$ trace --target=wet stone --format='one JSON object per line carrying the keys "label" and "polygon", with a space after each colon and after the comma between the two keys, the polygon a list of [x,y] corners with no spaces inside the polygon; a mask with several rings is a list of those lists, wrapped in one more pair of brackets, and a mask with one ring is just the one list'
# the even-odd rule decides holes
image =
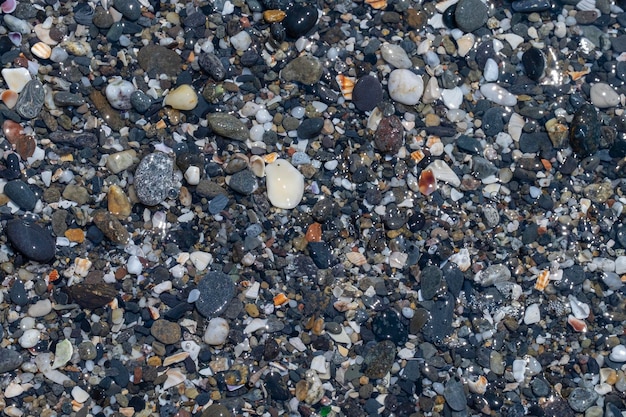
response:
{"label": "wet stone", "polygon": [[323,71],[322,63],[315,57],[307,55],[303,55],[291,61],[285,66],[281,72],[281,78],[287,81],[294,81],[309,85],[313,85],[320,81]]}
{"label": "wet stone", "polygon": [[113,4],[116,9],[127,19],[131,21],[137,20],[141,15],[141,6],[138,0],[115,0]]}
{"label": "wet stone", "polygon": [[486,110],[482,118],[482,128],[486,135],[491,136],[495,136],[504,131],[503,110],[499,107],[493,107]]}
{"label": "wet stone", "polygon": [[152,336],[157,340],[165,344],[165,345],[174,344],[180,341],[182,336],[181,331],[181,327],[176,323],[168,321],[163,319],[160,319],[155,321],[150,329]]}
{"label": "wet stone", "polygon": [[0,374],[4,374],[12,371],[18,368],[22,364],[24,359],[21,354],[16,351],[12,349],[6,348],[0,348]]}
{"label": "wet stone", "polygon": [[365,75],[356,81],[352,94],[352,101],[357,109],[361,111],[371,111],[383,100],[383,91],[381,83],[376,77],[369,75]]}
{"label": "wet stone", "polygon": [[374,379],[383,378],[390,370],[395,359],[396,352],[396,348],[393,342],[387,340],[377,343],[376,345],[369,349],[365,356],[363,364],[364,367],[363,374],[369,378]]}
{"label": "wet stone", "polygon": [[85,99],[79,94],[76,94],[65,91],[62,91],[55,93],[53,98],[56,105],[61,107],[68,106],[73,106],[78,107],[85,103]]}
{"label": "wet stone", "polygon": [[5,184],[4,189],[4,193],[21,209],[27,211],[31,211],[35,208],[38,198],[28,185],[24,182],[20,180],[13,180]]}
{"label": "wet stone", "polygon": [[325,269],[329,268],[332,264],[332,256],[331,251],[329,245],[325,242],[309,242],[308,244],[309,254],[314,263],[317,267],[321,269]]}
{"label": "wet stone", "polygon": [[15,108],[15,109],[19,115],[27,119],[32,119],[37,117],[43,106],[45,97],[44,87],[38,79],[33,79],[28,82],[20,94]]}
{"label": "wet stone", "polygon": [[316,24],[318,17],[318,12],[316,6],[310,5],[302,6],[298,5],[297,7],[293,7],[288,10],[285,18],[282,23],[286,31],[287,36],[291,38],[296,39],[307,34]]}
{"label": "wet stone", "polygon": [[174,162],[170,157],[161,152],[155,152],[144,157],[137,167],[135,174],[135,189],[139,200],[144,204],[150,206],[154,206],[165,200],[171,187]]}
{"label": "wet stone", "polygon": [[135,109],[138,113],[143,114],[149,109],[153,102],[152,98],[143,92],[144,91],[137,90],[131,94],[130,99],[131,106]]}
{"label": "wet stone", "polygon": [[252,171],[246,169],[233,174],[228,184],[230,188],[237,192],[241,194],[248,195],[254,193],[258,187],[258,182],[256,177]]}
{"label": "wet stone", "polygon": [[207,115],[207,120],[212,130],[217,134],[233,140],[244,141],[249,140],[249,131],[245,124],[235,116],[225,113],[215,113]]}
{"label": "wet stone", "polygon": [[205,317],[210,318],[219,316],[226,308],[228,304],[235,295],[235,286],[232,280],[228,275],[217,271],[213,271],[208,274],[199,282],[198,287],[200,295],[195,304],[199,313]]}
{"label": "wet stone", "polygon": [[511,5],[513,10],[516,12],[523,13],[542,12],[551,9],[551,4],[549,0],[516,0],[518,1],[513,1]]}
{"label": "wet stone", "polygon": [[372,331],[378,341],[389,340],[398,346],[402,346],[408,339],[408,328],[401,322],[400,315],[394,309],[388,309],[377,314],[372,321]]}
{"label": "wet stone", "polygon": [[123,245],[127,244],[130,238],[128,231],[117,218],[106,210],[96,210],[93,214],[93,221],[97,228],[110,240],[115,243]]}
{"label": "wet stone", "polygon": [[425,300],[430,300],[434,298],[439,291],[441,286],[443,275],[442,271],[438,267],[430,266],[426,266],[422,271],[420,279],[421,285],[421,289],[422,295]]}
{"label": "wet stone", "polygon": [[451,379],[445,384],[443,395],[446,401],[452,410],[457,411],[462,411],[466,409],[467,405],[467,399],[464,392],[464,388],[462,383],[455,379]]}
{"label": "wet stone", "polygon": [[20,219],[15,219],[7,222],[6,232],[8,240],[16,250],[27,258],[37,262],[45,263],[50,261],[54,258],[56,249],[54,240],[48,231],[36,224],[30,224]]}
{"label": "wet stone", "polygon": [[223,81],[226,77],[226,70],[224,66],[219,57],[212,53],[201,53],[198,59],[198,63],[200,67],[216,81]]}
{"label": "wet stone", "polygon": [[531,80],[538,81],[543,74],[545,67],[545,59],[543,53],[538,48],[532,47],[523,53],[522,58],[522,63],[524,70],[526,74]]}
{"label": "wet stone", "polygon": [[140,49],[137,55],[137,59],[139,64],[146,72],[158,74],[163,73],[169,76],[176,76],[180,72],[182,61],[179,55],[174,51],[166,48],[166,47],[150,43]]}
{"label": "wet stone", "polygon": [[488,16],[488,8],[481,0],[460,0],[457,4],[455,12],[455,21],[459,29],[463,30],[465,32],[472,32],[481,27],[487,22]]}
{"label": "wet stone", "polygon": [[456,144],[460,150],[464,151],[469,153],[478,154],[482,151],[482,146],[478,140],[474,138],[470,137],[466,135],[462,135],[456,140]]}
{"label": "wet stone", "polygon": [[77,3],[73,11],[74,12],[73,16],[76,23],[87,26],[91,25],[93,20],[94,14],[94,9],[87,3]]}
{"label": "wet stone", "polygon": [[25,306],[28,302],[28,296],[24,284],[20,279],[16,279],[11,287],[9,291],[9,297],[11,301],[15,304],[19,306]]}
{"label": "wet stone", "polygon": [[454,298],[449,294],[447,294],[434,302],[424,303],[425,308],[430,312],[430,318],[423,328],[422,332],[426,341],[436,344],[442,343],[453,331],[452,325],[454,314],[454,309],[455,303]]}
{"label": "wet stone", "polygon": [[209,213],[214,215],[217,214],[226,208],[229,202],[228,197],[222,194],[220,194],[215,197],[209,201],[208,210],[209,208]]}
{"label": "wet stone", "polygon": [[92,309],[100,308],[109,303],[116,297],[117,293],[113,285],[104,283],[80,283],[72,285],[67,289],[73,301],[83,308]]}
{"label": "wet stone", "polygon": [[297,129],[298,137],[302,139],[312,139],[318,136],[322,130],[324,123],[324,119],[320,118],[309,118],[311,119],[306,119],[299,125]]}
{"label": "wet stone", "polygon": [[582,158],[592,155],[598,150],[598,146],[601,136],[600,124],[597,112],[594,106],[590,104],[585,104],[577,110],[571,123],[569,140],[573,151]]}
{"label": "wet stone", "polygon": [[392,115],[381,120],[377,129],[374,135],[374,144],[378,150],[384,153],[394,154],[398,152],[403,144],[404,140],[404,129],[398,116]]}
{"label": "wet stone", "polygon": [[598,395],[594,390],[580,387],[573,390],[570,394],[567,400],[569,405],[574,411],[579,412],[584,412],[596,402]]}

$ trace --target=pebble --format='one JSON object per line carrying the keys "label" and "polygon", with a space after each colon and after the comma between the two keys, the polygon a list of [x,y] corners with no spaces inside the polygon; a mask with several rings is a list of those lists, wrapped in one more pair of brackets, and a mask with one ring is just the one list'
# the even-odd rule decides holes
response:
{"label": "pebble", "polygon": [[115,0],[113,3],[114,7],[127,19],[131,21],[137,21],[141,16],[141,3],[137,0]]}
{"label": "pebble", "polygon": [[177,76],[181,69],[182,60],[180,56],[174,51],[160,45],[149,43],[147,45],[141,48],[137,54],[137,60],[142,69],[149,73],[162,73],[168,76]]}
{"label": "pebble", "polygon": [[230,188],[239,193],[245,195],[249,195],[255,192],[258,188],[258,182],[256,177],[252,171],[245,169],[234,174],[230,179],[228,184]]}
{"label": "pebble", "polygon": [[31,75],[27,68],[4,68],[1,72],[3,78],[9,89],[19,94],[24,88],[32,79]]}
{"label": "pebble", "polygon": [[150,334],[157,340],[161,342],[166,345],[171,345],[180,342],[182,334],[181,328],[177,323],[162,319],[159,319],[154,322],[150,328]]}
{"label": "pebble", "polygon": [[569,134],[569,141],[573,151],[582,158],[592,155],[597,151],[601,135],[601,127],[596,109],[591,104],[584,104],[575,113],[571,123]]}
{"label": "pebble", "polygon": [[595,403],[599,395],[594,391],[586,388],[578,387],[573,390],[570,394],[567,400],[569,405],[574,411],[579,412],[584,412]]}
{"label": "pebble", "polygon": [[352,94],[352,100],[356,108],[361,111],[372,111],[383,99],[383,91],[381,83],[376,77],[370,75],[366,75],[359,78],[355,84]]}
{"label": "pebble", "polygon": [[296,39],[307,34],[315,25],[318,19],[318,12],[316,7],[312,5],[297,5],[299,6],[294,6],[287,10],[286,17],[281,21],[286,31],[287,36],[293,39]]}
{"label": "pebble", "polygon": [[363,361],[364,369],[363,374],[369,378],[374,379],[382,378],[390,371],[394,361],[396,353],[395,345],[390,341],[386,340],[378,343],[369,349],[366,354]]}
{"label": "pebble", "polygon": [[201,294],[195,304],[199,313],[205,317],[209,318],[218,316],[227,308],[228,304],[235,295],[235,286],[231,278],[228,275],[215,271],[210,272],[199,282],[197,287]]}
{"label": "pebble", "polygon": [[9,241],[15,249],[27,258],[36,262],[47,263],[53,259],[56,251],[55,242],[50,233],[37,224],[28,223],[20,219],[15,219],[8,222],[6,228],[6,234]]}
{"label": "pebble", "polygon": [[609,356],[609,360],[616,362],[626,362],[626,347],[622,344],[620,344],[613,347]]}
{"label": "pebble", "polygon": [[222,345],[226,342],[230,329],[228,322],[224,318],[217,317],[210,320],[204,334],[203,341],[208,344],[213,346],[217,346]]}
{"label": "pebble", "polygon": [[454,379],[450,379],[445,385],[445,387],[443,391],[443,395],[447,403],[452,410],[459,412],[465,410],[467,405],[467,399],[465,395],[463,385],[458,380]]}
{"label": "pebble", "polygon": [[620,102],[620,97],[618,93],[608,84],[599,82],[592,85],[590,91],[590,97],[591,101],[596,107],[601,108],[606,108],[613,107],[617,106]]}
{"label": "pebble", "polygon": [[33,119],[38,116],[43,106],[45,98],[45,94],[43,84],[37,79],[33,79],[26,84],[20,94],[16,104],[15,109],[19,115],[26,119]]}
{"label": "pebble", "polygon": [[21,180],[12,180],[5,184],[4,189],[4,193],[21,209],[27,211],[32,211],[36,206],[38,199],[36,195],[26,183]]}
{"label": "pebble", "polygon": [[41,334],[40,330],[34,329],[29,329],[24,331],[24,333],[19,337],[18,342],[22,348],[27,349],[32,348],[38,344],[41,338]]}
{"label": "pebble", "polygon": [[123,110],[127,110],[132,107],[130,99],[132,94],[136,89],[133,84],[129,81],[118,78],[110,81],[105,90],[105,94],[109,103],[114,109]]}
{"label": "pebble", "polygon": [[522,63],[526,74],[531,80],[538,81],[543,74],[545,67],[545,59],[543,54],[539,48],[531,47],[522,54]]}
{"label": "pebble", "polygon": [[297,131],[298,137],[302,139],[312,139],[317,137],[321,133],[324,123],[324,119],[320,118],[310,118],[302,121],[302,123],[298,126]]}
{"label": "pebble", "polygon": [[266,183],[268,199],[273,206],[282,209],[292,209],[298,206],[303,197],[304,191],[304,176],[292,165],[287,161],[282,159],[278,159],[272,163],[266,166]]}
{"label": "pebble", "polygon": [[108,239],[117,244],[126,245],[130,239],[130,235],[128,231],[114,215],[106,210],[95,210],[92,215],[94,224]]}
{"label": "pebble", "polygon": [[497,104],[505,106],[514,106],[517,104],[517,100],[516,96],[506,90],[502,87],[497,84],[493,83],[486,83],[481,86],[480,89],[481,92],[485,98]]}
{"label": "pebble", "polygon": [[374,143],[376,147],[380,152],[392,154],[396,154],[400,149],[404,143],[404,128],[399,117],[394,115],[381,119],[374,135]]}
{"label": "pebble", "polygon": [[12,371],[20,367],[24,360],[23,356],[18,352],[12,349],[8,348],[0,348],[0,373],[4,374]]}
{"label": "pebble", "polygon": [[314,85],[319,81],[323,73],[323,67],[320,61],[315,57],[308,55],[302,55],[288,63],[282,70],[280,74],[281,78],[286,81],[295,81],[307,85]]}
{"label": "pebble", "polygon": [[233,140],[244,141],[249,140],[249,131],[246,125],[239,119],[232,115],[224,113],[215,113],[207,115],[207,120],[212,130],[217,134]]}
{"label": "pebble", "polygon": [[163,101],[163,105],[169,106],[175,109],[180,110],[193,110],[197,106],[198,102],[198,97],[195,91],[191,86],[187,84],[183,84],[168,93],[165,97]]}
{"label": "pebble", "polygon": [[392,341],[395,345],[400,346],[404,345],[408,338],[408,328],[401,322],[400,315],[395,310],[389,309],[377,314],[372,321],[372,330],[378,341],[387,340]]}
{"label": "pebble", "polygon": [[412,63],[409,57],[404,49],[400,45],[385,43],[387,44],[382,45],[380,49],[382,58],[388,63],[394,67],[400,69],[407,69],[412,67]]}
{"label": "pebble", "polygon": [[135,172],[135,188],[137,196],[141,203],[150,206],[154,206],[165,200],[171,187],[171,179],[173,174],[174,162],[170,157],[160,151],[146,155],[140,162]]}
{"label": "pebble", "polygon": [[456,4],[455,15],[454,13],[455,22],[458,28],[465,32],[473,32],[487,23],[488,17],[488,7],[480,0],[461,0]]}
{"label": "pebble", "polygon": [[407,69],[396,69],[390,73],[388,81],[388,91],[391,98],[399,103],[407,105],[414,105],[418,103],[424,91],[424,86],[422,77]]}
{"label": "pebble", "polygon": [[40,300],[35,303],[30,305],[28,309],[28,315],[31,317],[41,317],[45,316],[52,311],[52,305],[50,299],[43,299],[45,300]]}
{"label": "pebble", "polygon": [[200,67],[216,81],[223,81],[226,77],[227,72],[221,60],[213,53],[201,53],[198,58],[198,63]]}

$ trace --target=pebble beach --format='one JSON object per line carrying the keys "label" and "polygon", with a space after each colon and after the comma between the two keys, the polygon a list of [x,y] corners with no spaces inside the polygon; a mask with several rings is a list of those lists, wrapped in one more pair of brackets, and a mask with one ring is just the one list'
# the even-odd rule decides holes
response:
{"label": "pebble beach", "polygon": [[423,0],[204,0],[159,2],[152,0],[3,0],[0,9],[0,413],[7,417],[276,417],[449,416],[626,417],[626,163],[626,0]]}

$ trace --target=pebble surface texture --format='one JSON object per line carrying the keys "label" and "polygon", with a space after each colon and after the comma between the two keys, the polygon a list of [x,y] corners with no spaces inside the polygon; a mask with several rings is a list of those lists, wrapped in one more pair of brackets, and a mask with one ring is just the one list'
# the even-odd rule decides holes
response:
{"label": "pebble surface texture", "polygon": [[92,0],[4,0],[0,46],[0,413],[7,417],[271,417],[441,417],[445,416],[622,417],[626,412],[626,120],[626,0],[358,0]]}

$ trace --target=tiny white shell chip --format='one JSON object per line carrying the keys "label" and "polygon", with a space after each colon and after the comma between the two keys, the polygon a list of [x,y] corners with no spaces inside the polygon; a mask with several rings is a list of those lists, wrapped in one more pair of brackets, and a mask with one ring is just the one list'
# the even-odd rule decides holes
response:
{"label": "tiny white shell chip", "polygon": [[81,404],[87,401],[87,400],[90,396],[87,392],[78,386],[76,386],[72,388],[71,394],[73,398],[76,402],[81,403]]}
{"label": "tiny white shell chip", "polygon": [[66,339],[56,344],[55,357],[52,367],[54,369],[61,367],[68,363],[71,358],[73,354],[73,348],[72,343]]}
{"label": "tiny white shell chip", "polygon": [[190,254],[189,259],[198,271],[204,271],[207,267],[213,260],[213,256],[209,253],[201,251],[195,251]]}
{"label": "tiny white shell chip", "polygon": [[278,208],[287,209],[292,209],[296,207],[302,199],[304,191],[304,176],[292,165],[288,161],[278,158],[275,162],[266,166],[266,182],[268,197],[272,205]]}
{"label": "tiny white shell chip", "polygon": [[23,68],[6,68],[2,69],[1,73],[4,80],[10,90],[20,93],[28,82],[32,79],[30,73],[27,68]]}
{"label": "tiny white shell chip", "polygon": [[346,256],[348,260],[349,261],[356,266],[360,266],[365,264],[366,262],[367,264],[367,260],[363,254],[359,252],[351,252],[353,251],[346,253]]}

